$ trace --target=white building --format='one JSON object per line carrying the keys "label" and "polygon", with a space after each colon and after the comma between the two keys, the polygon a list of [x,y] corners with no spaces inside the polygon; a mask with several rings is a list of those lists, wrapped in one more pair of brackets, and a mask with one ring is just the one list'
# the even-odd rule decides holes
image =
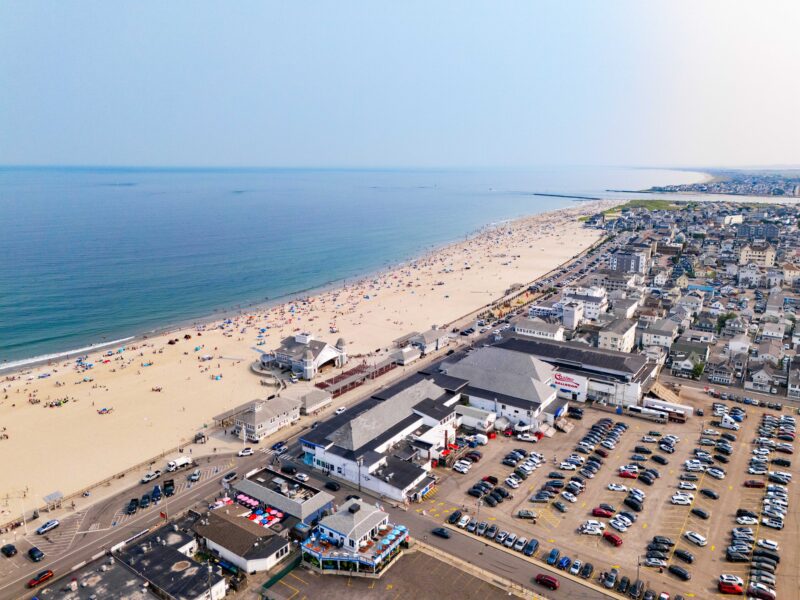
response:
{"label": "white building", "polygon": [[419,349],[423,355],[439,350],[450,344],[451,339],[447,331],[441,329],[433,328],[425,332],[415,335],[410,338],[410,343],[415,347]]}
{"label": "white building", "polygon": [[636,322],[626,319],[615,319],[601,330],[599,334],[598,348],[603,349],[624,352],[631,352],[635,344],[636,332]]}
{"label": "white building", "polygon": [[531,319],[523,317],[515,320],[513,326],[513,331],[518,334],[528,336],[561,341],[564,337],[564,328],[559,324],[548,323],[540,319]]}
{"label": "white building", "polygon": [[267,400],[255,400],[245,409],[233,416],[234,424],[233,433],[251,442],[256,443],[275,432],[299,420],[300,414],[301,401],[288,397],[277,397]]}
{"label": "white building", "polygon": [[573,301],[581,301],[584,306],[584,318],[591,320],[597,320],[599,316],[607,311],[608,307],[608,298],[606,289],[602,287],[592,287],[590,288],[567,288],[563,295],[564,304]]}
{"label": "white building", "polygon": [[660,346],[669,349],[677,336],[678,330],[678,324],[668,319],[662,319],[653,324],[642,332],[642,345],[646,347],[651,346]]}
{"label": "white building", "polygon": [[263,354],[260,359],[261,367],[266,368],[276,367],[282,369],[290,370],[302,379],[311,380],[326,366],[341,367],[347,362],[347,355],[344,338],[339,338],[335,347],[316,339],[309,333],[300,333],[292,337],[288,337],[283,340],[280,347],[269,353]]}
{"label": "white building", "polygon": [[579,327],[584,322],[584,303],[581,301],[570,301],[563,305],[562,325],[568,330],[573,331]]}
{"label": "white building", "polygon": [[241,515],[242,510],[234,504],[235,508],[225,507],[206,512],[194,525],[193,529],[210,553],[234,565],[248,574],[270,570],[289,555],[292,546],[287,537],[277,534],[274,530],[258,525]]}
{"label": "white building", "polygon": [[763,323],[761,331],[761,337],[767,339],[784,340],[786,325],[782,323]]}

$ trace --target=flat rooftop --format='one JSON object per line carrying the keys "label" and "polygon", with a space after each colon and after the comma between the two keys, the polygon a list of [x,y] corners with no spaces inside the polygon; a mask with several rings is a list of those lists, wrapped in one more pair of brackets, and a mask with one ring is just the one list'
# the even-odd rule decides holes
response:
{"label": "flat rooftop", "polygon": [[269,490],[292,500],[296,502],[301,503],[312,498],[321,492],[319,490],[312,487],[289,476],[266,467],[247,477],[247,480]]}
{"label": "flat rooftop", "polygon": [[[43,600],[55,599],[60,600],[158,600],[159,597],[154,594],[145,586],[147,582],[118,561],[106,557],[100,560],[89,563],[80,569],[71,573],[68,580],[62,579],[37,592],[37,597]],[[73,590],[70,584],[73,578],[76,583]]]}

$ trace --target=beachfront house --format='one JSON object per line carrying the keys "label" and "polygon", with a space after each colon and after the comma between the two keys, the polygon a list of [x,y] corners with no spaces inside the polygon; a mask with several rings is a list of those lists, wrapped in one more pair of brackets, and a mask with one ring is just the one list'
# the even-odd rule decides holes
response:
{"label": "beachfront house", "polygon": [[340,337],[334,346],[320,340],[316,340],[310,333],[299,333],[295,336],[285,338],[279,347],[271,352],[263,354],[260,358],[261,367],[266,369],[274,367],[284,370],[289,370],[298,377],[307,380],[311,380],[323,369],[327,367],[343,367],[348,359],[344,339]]}
{"label": "beachfront house", "polygon": [[276,397],[268,400],[255,400],[237,414],[233,415],[234,426],[233,433],[249,442],[258,443],[262,439],[300,419],[300,413],[301,401],[288,397]]}
{"label": "beachfront house", "polygon": [[426,331],[416,335],[410,339],[410,344],[419,349],[423,355],[442,349],[450,343],[451,339],[447,331],[434,327]]}

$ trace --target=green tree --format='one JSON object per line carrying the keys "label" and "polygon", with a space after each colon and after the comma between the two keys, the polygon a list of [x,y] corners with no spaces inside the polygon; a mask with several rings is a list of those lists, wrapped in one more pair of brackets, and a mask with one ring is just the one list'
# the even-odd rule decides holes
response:
{"label": "green tree", "polygon": [[704,363],[697,363],[692,370],[692,375],[693,379],[699,379],[702,374],[704,370]]}

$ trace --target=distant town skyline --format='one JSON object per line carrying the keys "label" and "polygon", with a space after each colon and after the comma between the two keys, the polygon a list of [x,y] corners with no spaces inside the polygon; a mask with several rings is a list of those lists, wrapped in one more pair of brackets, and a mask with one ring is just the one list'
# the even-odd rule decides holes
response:
{"label": "distant town skyline", "polygon": [[621,0],[609,2],[463,4],[452,2],[369,3],[365,2],[310,3],[244,2],[234,6],[205,2],[70,3],[9,1],[0,7],[0,165],[247,167],[514,167],[560,165],[624,165],[699,168],[800,166],[798,93],[796,33],[800,4],[789,0],[766,3],[657,1],[645,3]]}

